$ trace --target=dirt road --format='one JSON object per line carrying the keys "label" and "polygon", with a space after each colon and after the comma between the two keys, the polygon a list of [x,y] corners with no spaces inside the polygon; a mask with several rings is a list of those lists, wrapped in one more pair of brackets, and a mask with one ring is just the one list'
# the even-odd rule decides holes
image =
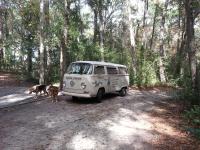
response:
{"label": "dirt road", "polygon": [[[164,92],[152,90],[153,91],[146,91],[130,90],[128,95],[125,97],[120,97],[115,94],[111,95],[107,95],[102,103],[96,103],[89,99],[82,99],[74,101],[69,97],[60,96],[60,101],[57,103],[52,103],[48,97],[44,100],[33,103],[21,105],[0,110],[0,150],[43,149],[61,150],[67,149],[71,150],[94,149],[106,150],[123,149],[121,150],[130,149],[154,149],[155,147],[154,142],[161,134],[155,131],[155,124],[151,112],[159,108],[154,104],[158,102],[165,104],[170,101],[170,96]],[[173,127],[167,126],[169,127],[162,127],[168,130],[173,130]]]}

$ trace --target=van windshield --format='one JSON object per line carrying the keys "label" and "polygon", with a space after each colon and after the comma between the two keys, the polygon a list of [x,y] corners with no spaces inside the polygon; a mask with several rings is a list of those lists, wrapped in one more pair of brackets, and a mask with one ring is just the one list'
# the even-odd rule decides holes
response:
{"label": "van windshield", "polygon": [[72,63],[68,68],[67,73],[70,74],[91,74],[92,72],[92,65],[87,63]]}

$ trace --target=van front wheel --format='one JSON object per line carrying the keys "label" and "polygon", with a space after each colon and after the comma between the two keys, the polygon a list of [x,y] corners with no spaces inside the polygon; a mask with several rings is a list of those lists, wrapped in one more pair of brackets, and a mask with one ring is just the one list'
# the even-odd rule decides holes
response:
{"label": "van front wheel", "polygon": [[96,100],[97,102],[101,102],[102,99],[104,94],[104,90],[103,89],[99,89],[97,95],[96,96]]}
{"label": "van front wheel", "polygon": [[119,92],[120,96],[126,96],[127,92],[127,88],[122,88]]}

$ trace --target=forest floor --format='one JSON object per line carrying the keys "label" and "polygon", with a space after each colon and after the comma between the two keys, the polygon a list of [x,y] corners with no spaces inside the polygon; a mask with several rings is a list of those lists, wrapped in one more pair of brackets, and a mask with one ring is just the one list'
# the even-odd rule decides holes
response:
{"label": "forest floor", "polygon": [[[130,89],[126,97],[121,97],[116,94],[108,94],[101,103],[95,103],[93,99],[80,99],[75,101],[67,96],[59,96],[59,102],[55,103],[52,103],[50,98],[42,96],[37,99],[34,103],[29,103],[6,108],[0,110],[0,150],[15,150],[28,149],[32,150],[55,149],[63,150],[67,149],[72,150],[93,149],[108,150],[119,149],[123,150],[144,149],[168,149],[172,150],[187,149],[193,150],[200,149],[200,143],[184,130],[184,120],[181,113],[184,107],[182,103],[173,99],[171,90],[167,89],[154,88],[147,90],[142,90]],[[16,88],[16,85],[12,86],[7,85],[1,87],[1,91],[5,91],[9,89]],[[8,97],[11,92],[7,92]]]}
{"label": "forest floor", "polygon": [[27,92],[27,87],[29,87],[33,85],[32,83],[26,82],[24,81],[20,75],[11,73],[0,72],[0,108],[8,107],[11,106],[26,103],[33,101],[33,95],[28,95]]}

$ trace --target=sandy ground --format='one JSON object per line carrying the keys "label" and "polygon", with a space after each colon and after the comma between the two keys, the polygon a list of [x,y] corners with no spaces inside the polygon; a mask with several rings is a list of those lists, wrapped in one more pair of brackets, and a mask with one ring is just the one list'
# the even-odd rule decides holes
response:
{"label": "sandy ground", "polygon": [[107,95],[101,103],[95,103],[94,99],[81,99],[74,101],[70,97],[64,96],[59,96],[59,103],[52,103],[50,98],[42,96],[38,97],[37,101],[25,92],[29,84],[21,84],[25,82],[18,82],[17,78],[11,74],[0,73],[0,106],[16,103],[16,101],[27,101],[31,103],[0,109],[0,150],[81,150],[149,150],[153,149],[166,150],[195,150],[200,149],[200,142],[188,135],[183,128],[184,121],[181,116],[182,104],[176,103],[172,98],[177,93],[173,90],[167,89],[159,89],[155,88],[148,90],[141,90],[133,89],[129,91],[127,97],[121,97],[116,94]]}
{"label": "sandy ground", "polygon": [[4,87],[0,87],[0,109],[5,107],[9,107],[15,105],[17,105],[21,103],[28,103],[32,101],[34,101],[34,99],[32,99],[36,96],[34,95],[28,94],[28,90],[27,89],[29,88],[25,87],[10,86],[6,86]]}
{"label": "sandy ground", "polygon": [[44,100],[40,101],[8,108],[0,110],[0,149],[3,150],[40,149],[57,149],[61,150],[67,149],[72,150],[93,149],[108,150],[120,149],[124,150],[129,149],[155,149],[152,140],[156,139],[160,134],[153,131],[155,127],[152,121],[152,116],[151,111],[155,109],[154,104],[157,102],[165,103],[171,97],[164,92],[152,90],[150,91],[146,91],[130,90],[126,97],[121,97],[116,94],[107,95],[101,103],[95,103],[93,99],[81,99],[74,102],[71,97],[61,96],[59,97],[60,101],[57,103],[52,103],[49,97]]}

